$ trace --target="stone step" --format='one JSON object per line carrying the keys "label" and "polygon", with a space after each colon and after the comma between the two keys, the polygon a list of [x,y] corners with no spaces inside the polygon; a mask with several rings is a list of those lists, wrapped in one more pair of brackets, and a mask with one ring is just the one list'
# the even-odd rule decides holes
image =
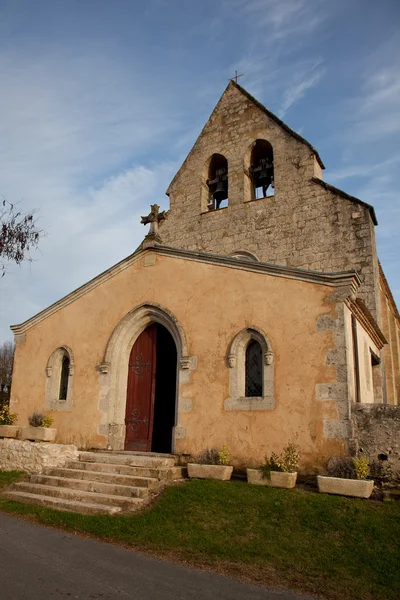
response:
{"label": "stone step", "polygon": [[11,500],[27,503],[32,503],[58,510],[68,511],[83,514],[104,514],[111,515],[121,513],[121,507],[105,505],[96,503],[83,503],[80,501],[74,501],[35,493],[24,492],[16,490],[10,490],[2,494]]}
{"label": "stone step", "polygon": [[88,470],[108,473],[112,472],[116,474],[154,478],[165,481],[171,481],[182,478],[184,473],[184,467],[178,467],[176,466],[160,468],[155,468],[136,466],[132,466],[121,464],[115,464],[96,462],[70,461],[65,465],[69,469]]}
{"label": "stone step", "polygon": [[46,475],[31,475],[30,482],[34,484],[40,484],[50,486],[55,486],[77,490],[81,490],[112,495],[142,498],[149,496],[149,488],[145,487],[119,485],[114,483],[106,483],[83,479],[76,479]]}
{"label": "stone step", "polygon": [[18,491],[22,495],[26,492],[32,494],[37,494],[45,496],[55,497],[78,502],[91,504],[96,503],[104,505],[119,507],[126,511],[132,511],[137,510],[144,505],[144,499],[140,498],[123,496],[87,491],[64,487],[54,486],[28,482],[18,482],[14,484],[14,491]]}
{"label": "stone step", "polygon": [[175,467],[177,459],[176,457],[162,457],[164,456],[149,453],[145,454],[115,453],[117,452],[93,452],[81,451],[79,454],[79,461],[86,462],[132,466],[155,468]]}
{"label": "stone step", "polygon": [[97,450],[96,453],[101,454],[118,454],[129,455],[150,457],[173,458],[176,460],[180,457],[174,454],[168,453],[149,452],[139,451],[131,451],[125,450],[121,451],[111,450]]}
{"label": "stone step", "polygon": [[[159,486],[159,481],[157,477],[146,477],[131,475],[127,475],[106,471],[99,471],[86,469],[64,468],[58,467],[60,468],[47,468],[42,474],[70,479],[80,479],[105,483],[114,484],[125,486],[139,487],[151,489],[155,489]],[[86,463],[78,463],[79,466]],[[111,466],[107,465],[108,469]],[[86,464],[91,465],[91,463],[87,463]]]}

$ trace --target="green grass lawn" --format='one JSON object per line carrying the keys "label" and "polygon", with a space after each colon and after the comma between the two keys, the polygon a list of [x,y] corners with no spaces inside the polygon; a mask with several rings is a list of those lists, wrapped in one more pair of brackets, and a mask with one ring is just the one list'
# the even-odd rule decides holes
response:
{"label": "green grass lawn", "polygon": [[[60,512],[31,505],[0,499],[0,510],[17,515],[22,515],[43,524],[89,535],[190,564],[214,569],[271,586],[281,585],[338,599],[398,600],[400,587],[400,502],[375,502],[351,499],[307,492],[298,489],[283,490],[253,486],[240,482],[226,482],[191,480],[167,489],[152,508],[133,516],[87,516]],[[10,483],[18,474],[0,473],[0,482]]]}

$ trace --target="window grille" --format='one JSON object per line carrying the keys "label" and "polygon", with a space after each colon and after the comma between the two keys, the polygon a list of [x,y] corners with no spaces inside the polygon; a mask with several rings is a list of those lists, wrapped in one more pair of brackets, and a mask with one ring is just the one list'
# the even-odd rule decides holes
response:
{"label": "window grille", "polygon": [[256,340],[251,340],[248,345],[246,350],[245,365],[245,393],[246,397],[259,397],[263,396],[263,359],[261,346]]}
{"label": "window grille", "polygon": [[70,366],[70,359],[66,356],[62,359],[62,363],[60,383],[59,400],[67,400],[68,382]]}

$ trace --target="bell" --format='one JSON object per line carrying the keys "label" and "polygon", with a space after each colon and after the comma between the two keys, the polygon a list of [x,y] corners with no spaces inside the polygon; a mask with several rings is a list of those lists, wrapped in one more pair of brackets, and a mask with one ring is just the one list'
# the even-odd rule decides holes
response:
{"label": "bell", "polygon": [[226,180],[224,181],[219,181],[216,185],[215,189],[213,192],[213,197],[218,206],[223,200],[228,198],[228,185]]}
{"label": "bell", "polygon": [[263,165],[262,169],[256,174],[256,181],[257,187],[266,186],[264,187],[269,187],[271,184],[273,175],[273,171],[272,168],[269,168]]}

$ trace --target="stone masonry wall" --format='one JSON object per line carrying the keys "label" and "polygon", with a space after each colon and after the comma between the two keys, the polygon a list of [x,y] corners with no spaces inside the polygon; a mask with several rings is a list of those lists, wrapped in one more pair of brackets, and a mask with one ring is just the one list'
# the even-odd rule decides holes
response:
{"label": "stone masonry wall", "polygon": [[388,462],[394,471],[400,475],[400,406],[395,406],[372,404],[353,405],[352,410],[353,432],[355,443],[355,451],[362,449],[363,453],[371,460],[377,460],[379,454],[386,454],[388,457]]}
{"label": "stone masonry wall", "polygon": [[41,473],[45,467],[63,467],[67,462],[78,458],[78,451],[76,446],[70,445],[32,442],[5,438],[0,440],[0,470],[5,470],[9,471],[13,470],[24,471],[30,473]]}
{"label": "stone masonry wall", "polygon": [[[168,189],[170,200],[170,212],[160,231],[163,244],[186,249],[228,255],[239,250],[251,252],[261,261],[313,270],[329,272],[357,269],[362,279],[360,294],[373,314],[380,320],[378,277],[374,227],[368,208],[344,198],[313,181],[313,177],[321,178],[321,169],[311,148],[295,138],[267,115],[232,82],[222,97],[190,153]],[[259,138],[268,140],[273,145],[275,185],[274,196],[251,201],[251,183],[245,171],[249,165],[251,144]],[[214,153],[222,153],[228,159],[229,206],[215,211],[207,211],[208,190],[206,183],[209,158]]]}
{"label": "stone masonry wall", "polygon": [[389,343],[383,348],[384,364],[386,375],[386,400],[388,404],[396,405],[400,405],[400,324],[396,314],[395,308],[392,303],[382,282],[381,283],[381,303],[382,325],[382,330]]}

